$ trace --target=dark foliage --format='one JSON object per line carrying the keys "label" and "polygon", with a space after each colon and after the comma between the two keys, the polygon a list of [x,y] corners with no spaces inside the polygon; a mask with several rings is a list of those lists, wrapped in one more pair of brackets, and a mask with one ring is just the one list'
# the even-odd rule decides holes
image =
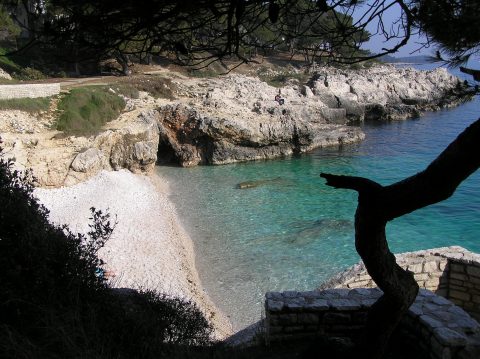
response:
{"label": "dark foliage", "polygon": [[121,295],[109,287],[105,279],[97,271],[104,264],[96,255],[112,233],[114,226],[108,215],[92,209],[92,224],[87,236],[72,234],[67,227],[52,226],[48,221],[48,211],[32,197],[32,177],[13,170],[11,161],[0,160],[0,284],[0,358],[151,358],[172,350],[172,345],[189,345],[206,344],[210,341],[211,328],[197,307],[191,303],[150,292]]}

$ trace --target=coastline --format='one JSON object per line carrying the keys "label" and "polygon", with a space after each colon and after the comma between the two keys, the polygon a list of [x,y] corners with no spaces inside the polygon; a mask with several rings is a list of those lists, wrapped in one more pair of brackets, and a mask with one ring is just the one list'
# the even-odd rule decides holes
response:
{"label": "coastline", "polygon": [[163,293],[195,302],[213,326],[215,339],[223,339],[232,334],[232,326],[226,316],[215,306],[202,287],[196,267],[193,242],[181,225],[175,207],[169,199],[169,187],[165,180],[154,173],[149,176],[134,174],[126,170],[113,172],[103,171],[86,181],[73,186],[53,189],[36,188],[34,192],[35,197],[50,211],[50,221],[56,224],[67,224],[72,232],[88,233],[91,214],[90,207],[110,213],[112,221],[118,222],[111,237],[99,252],[99,257],[105,261],[107,269],[115,274],[110,280],[111,287],[156,290]]}

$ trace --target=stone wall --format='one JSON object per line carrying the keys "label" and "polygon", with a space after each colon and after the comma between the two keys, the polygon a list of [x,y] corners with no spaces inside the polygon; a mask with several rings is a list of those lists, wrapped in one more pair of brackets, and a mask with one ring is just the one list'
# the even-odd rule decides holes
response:
{"label": "stone wall", "polygon": [[[471,252],[461,247],[454,246],[400,254],[396,256],[398,265],[412,272],[420,287],[431,291],[450,300],[467,311],[471,315],[480,321],[480,255]],[[364,267],[363,263],[359,263],[332,278],[323,284],[320,289],[333,288],[372,288],[376,286]]]}
{"label": "stone wall", "polygon": [[60,83],[53,83],[51,84],[26,84],[4,85],[0,85],[0,99],[28,98],[32,98],[47,97],[59,94],[60,92]]}
{"label": "stone wall", "polygon": [[[298,292],[271,292],[266,294],[266,317],[265,322],[267,339],[271,341],[308,336],[347,337],[358,343],[366,323],[368,309],[383,294],[378,288],[358,288],[356,289],[329,289],[322,291]],[[480,325],[465,311],[443,297],[438,296],[427,290],[422,289],[400,325],[397,333],[431,359],[444,359],[448,358],[471,359],[480,357]]]}

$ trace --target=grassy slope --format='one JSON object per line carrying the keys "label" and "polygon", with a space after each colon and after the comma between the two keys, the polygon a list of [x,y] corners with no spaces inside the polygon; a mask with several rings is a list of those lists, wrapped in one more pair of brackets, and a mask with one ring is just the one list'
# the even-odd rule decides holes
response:
{"label": "grassy slope", "polygon": [[125,107],[125,102],[121,97],[102,86],[88,86],[79,88],[73,89],[61,99],[58,105],[59,114],[56,126],[58,130],[62,131],[68,135],[86,135],[96,133],[106,123],[117,118]]}

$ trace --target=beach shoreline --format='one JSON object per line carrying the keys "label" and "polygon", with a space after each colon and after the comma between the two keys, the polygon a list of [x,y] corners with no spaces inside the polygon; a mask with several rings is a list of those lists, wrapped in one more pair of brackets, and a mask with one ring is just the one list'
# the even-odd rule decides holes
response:
{"label": "beach shoreline", "polygon": [[147,175],[134,174],[126,170],[114,171],[116,172],[103,171],[86,181],[73,186],[51,189],[37,188],[34,192],[35,197],[50,211],[50,221],[59,225],[67,224],[72,232],[88,233],[92,207],[110,214],[112,220],[116,222],[114,232],[104,247],[99,252],[99,257],[105,261],[107,270],[115,275],[109,280],[112,287],[120,288],[149,289],[195,302],[214,328],[214,338],[220,340],[232,335],[232,325],[226,316],[216,307],[203,288],[195,264],[195,255],[193,242],[181,224],[175,207],[169,198],[169,187],[167,182],[156,173]]}

